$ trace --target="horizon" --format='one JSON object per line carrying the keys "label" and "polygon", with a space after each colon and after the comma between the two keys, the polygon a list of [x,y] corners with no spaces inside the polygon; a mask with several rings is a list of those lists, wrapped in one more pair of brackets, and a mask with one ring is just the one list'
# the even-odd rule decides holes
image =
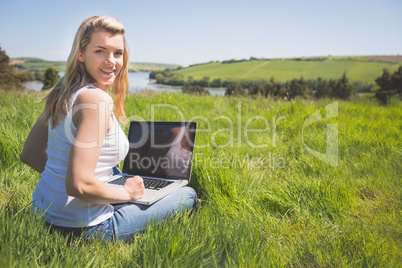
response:
{"label": "horizon", "polygon": [[[287,60],[297,58],[307,59],[310,58],[318,58],[335,57],[333,58],[341,57],[339,58],[346,57],[390,57],[394,56],[401,57],[402,55],[397,54],[395,55],[338,55],[316,56],[299,57],[279,58],[257,58],[254,60]],[[17,57],[13,58],[9,57],[11,61],[12,60],[17,60],[26,58],[27,59],[37,59],[49,62],[68,62],[65,60],[47,60],[42,58],[34,57]],[[157,62],[141,62],[131,61],[128,63],[137,64],[153,64],[174,65],[184,67],[184,66],[175,63]],[[233,58],[231,59],[224,59],[220,61],[216,61],[202,62],[190,64],[186,67],[190,67],[194,65],[202,64],[206,64],[212,62],[220,62],[228,60],[242,60],[244,59],[239,59]],[[402,60],[395,60],[397,61],[388,60],[391,62],[402,61]],[[244,60],[248,60],[250,59],[246,59]]]}
{"label": "horizon", "polygon": [[248,2],[223,0],[218,2],[207,0],[201,3],[193,3],[177,0],[168,2],[158,1],[150,3],[137,2],[114,6],[103,0],[83,2],[76,0],[54,4],[51,0],[42,0],[34,2],[25,0],[7,1],[0,3],[0,23],[9,27],[0,27],[0,46],[10,58],[34,57],[49,61],[66,61],[78,26],[85,18],[97,14],[102,14],[114,17],[122,21],[126,29],[126,37],[131,63],[156,63],[186,66],[214,61],[249,59],[250,57],[271,59],[294,58],[366,56],[393,56],[402,54],[402,35],[397,34],[402,27],[402,19],[397,12],[402,9],[402,3],[395,0],[382,1],[378,0],[349,2],[344,0],[335,3],[310,0],[301,2],[292,0],[277,2],[253,0]]}

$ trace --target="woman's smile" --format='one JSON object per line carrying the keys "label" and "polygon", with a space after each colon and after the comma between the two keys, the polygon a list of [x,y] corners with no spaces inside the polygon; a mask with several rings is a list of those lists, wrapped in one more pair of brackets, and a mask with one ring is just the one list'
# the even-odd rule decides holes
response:
{"label": "woman's smile", "polygon": [[115,72],[115,70],[100,69],[102,72],[108,75],[114,74]]}

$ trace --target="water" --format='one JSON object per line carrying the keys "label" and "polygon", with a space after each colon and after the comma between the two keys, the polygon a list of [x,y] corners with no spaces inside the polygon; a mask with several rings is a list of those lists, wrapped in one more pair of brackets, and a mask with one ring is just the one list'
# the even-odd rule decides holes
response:
{"label": "water", "polygon": [[142,90],[151,90],[159,92],[167,91],[170,92],[182,92],[181,87],[174,87],[172,86],[155,84],[155,81],[152,81],[149,77],[149,73],[147,72],[131,72],[128,74],[129,82],[129,89],[128,91],[132,93],[137,93]]}
{"label": "water", "polygon": [[[162,85],[156,84],[154,80],[149,79],[149,72],[130,72],[128,74],[129,82],[130,86],[128,92],[135,94],[143,90],[150,90],[158,92],[180,92],[182,91],[181,87]],[[27,89],[32,90],[38,91],[42,90],[43,83],[38,81],[30,81],[23,84]],[[209,91],[211,95],[224,96],[225,92],[225,89],[210,89]],[[64,72],[59,72],[60,76],[64,76]]]}
{"label": "water", "polygon": [[28,89],[29,90],[41,91],[43,86],[43,83],[38,81],[30,81],[22,83],[22,86]]}

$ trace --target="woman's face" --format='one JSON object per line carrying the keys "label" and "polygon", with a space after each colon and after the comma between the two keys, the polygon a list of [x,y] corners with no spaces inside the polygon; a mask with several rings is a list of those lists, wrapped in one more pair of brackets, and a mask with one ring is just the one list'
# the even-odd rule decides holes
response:
{"label": "woman's face", "polygon": [[91,40],[84,51],[79,51],[78,60],[84,63],[87,71],[95,81],[94,85],[105,91],[113,84],[123,65],[124,39],[123,35],[120,34],[114,35],[104,31],[96,31],[91,35]]}

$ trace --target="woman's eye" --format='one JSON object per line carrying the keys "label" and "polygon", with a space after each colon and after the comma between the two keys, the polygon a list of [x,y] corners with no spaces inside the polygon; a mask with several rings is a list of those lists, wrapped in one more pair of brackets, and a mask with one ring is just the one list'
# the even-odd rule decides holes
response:
{"label": "woman's eye", "polygon": [[95,53],[103,53],[103,50],[96,50]]}
{"label": "woman's eye", "polygon": [[116,52],[115,54],[119,56],[122,56],[123,54],[123,52]]}

